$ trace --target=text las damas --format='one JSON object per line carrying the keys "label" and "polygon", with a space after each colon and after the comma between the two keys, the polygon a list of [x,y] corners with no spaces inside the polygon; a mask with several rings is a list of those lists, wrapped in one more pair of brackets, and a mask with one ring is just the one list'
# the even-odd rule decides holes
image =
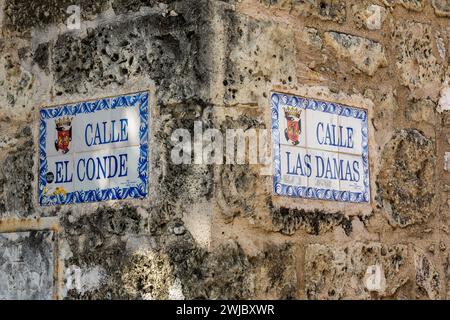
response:
{"label": "text las damas", "polygon": [[286,151],[286,166],[287,170],[286,174],[290,175],[310,177],[313,176],[317,178],[346,181],[355,182],[359,182],[361,177],[360,174],[360,163],[356,160],[349,160],[341,159],[331,153],[327,156],[317,155],[313,155],[306,153],[303,154],[299,152],[293,153]]}

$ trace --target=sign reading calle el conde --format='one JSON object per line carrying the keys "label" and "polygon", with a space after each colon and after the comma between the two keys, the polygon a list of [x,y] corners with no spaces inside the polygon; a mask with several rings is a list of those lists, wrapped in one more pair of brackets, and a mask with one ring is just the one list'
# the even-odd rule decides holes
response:
{"label": "sign reading calle el conde", "polygon": [[277,93],[271,95],[274,169],[274,191],[276,195],[315,199],[349,202],[370,202],[367,114],[365,110],[334,103]]}
{"label": "sign reading calle el conde", "polygon": [[148,144],[148,92],[140,92],[126,95],[40,109],[40,118],[39,152],[40,158],[39,171],[39,201],[41,205],[49,205],[91,202],[132,198],[142,198],[147,196]]}

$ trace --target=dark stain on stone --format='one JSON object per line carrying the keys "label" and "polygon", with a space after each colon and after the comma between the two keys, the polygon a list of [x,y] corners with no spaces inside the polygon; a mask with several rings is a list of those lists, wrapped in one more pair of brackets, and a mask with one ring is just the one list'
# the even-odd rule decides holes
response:
{"label": "dark stain on stone", "polygon": [[112,3],[112,7],[116,14],[120,14],[139,11],[142,7],[153,7],[159,4],[159,3],[170,4],[174,2],[176,2],[176,0],[113,0]]}
{"label": "dark stain on stone", "polygon": [[168,252],[174,268],[174,273],[181,281],[183,285],[183,292],[187,299],[248,299],[252,293],[248,282],[251,269],[251,264],[242,250],[237,244],[231,245],[222,245],[214,252],[209,254],[205,251],[196,247],[190,242],[174,242],[169,245]]}
{"label": "dark stain on stone", "polygon": [[16,137],[20,139],[16,150],[8,152],[0,169],[0,216],[5,212],[9,212],[21,217],[26,217],[32,215],[34,211],[33,198],[33,190],[34,174],[33,170],[34,162],[34,147],[30,129],[22,128]]}
{"label": "dark stain on stone", "polygon": [[333,228],[338,226],[342,227],[346,235],[349,236],[352,231],[352,227],[351,218],[347,217],[342,213],[338,212],[332,213],[328,213],[320,210],[308,211],[301,209],[281,208],[272,210],[272,220],[275,227],[280,228],[281,232],[285,234],[292,235],[298,229],[303,228],[308,234],[319,235],[332,230]]}
{"label": "dark stain on stone", "polygon": [[142,218],[137,212],[135,207],[126,204],[121,207],[99,207],[96,211],[85,214],[78,218],[69,218],[73,213],[70,211],[61,215],[61,224],[64,229],[65,238],[68,242],[73,256],[66,261],[66,265],[75,265],[83,268],[100,265],[105,271],[107,277],[105,282],[97,289],[88,292],[82,293],[74,289],[69,291],[67,297],[69,299],[122,299],[131,297],[122,284],[121,271],[129,259],[129,254],[126,250],[126,244],[122,237],[127,237],[138,234],[141,230],[145,228]]}
{"label": "dark stain on stone", "polygon": [[49,44],[47,43],[40,43],[34,53],[33,59],[36,64],[43,70],[47,70],[49,61]]}
{"label": "dark stain on stone", "polygon": [[148,75],[158,87],[156,91],[158,102],[162,104],[185,101],[191,99],[205,99],[208,93],[209,73],[209,42],[210,26],[206,20],[208,3],[204,1],[186,1],[177,4],[177,16],[164,17],[160,14],[153,13],[130,20],[99,26],[93,30],[89,30],[87,36],[81,39],[77,36],[69,34],[60,35],[57,40],[52,51],[52,69],[55,75],[57,93],[62,94],[86,93],[93,87],[104,88],[111,84],[123,85],[130,79],[140,76]]}
{"label": "dark stain on stone", "polygon": [[42,28],[54,24],[65,22],[71,16],[67,12],[68,7],[72,5],[76,5],[80,6],[80,12],[82,20],[92,19],[107,8],[108,1],[77,0],[78,1],[66,0],[42,0],[38,1],[18,0],[6,0],[4,9],[5,15],[5,25],[10,30],[16,31],[22,34],[30,35],[31,30],[35,28]]}

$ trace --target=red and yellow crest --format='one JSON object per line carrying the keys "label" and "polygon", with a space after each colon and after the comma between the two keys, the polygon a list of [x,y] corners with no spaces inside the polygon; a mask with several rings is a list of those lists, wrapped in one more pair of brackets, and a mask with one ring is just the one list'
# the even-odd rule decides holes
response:
{"label": "red and yellow crest", "polygon": [[301,121],[300,117],[301,117],[302,110],[294,107],[289,107],[285,108],[284,107],[285,117],[287,121],[286,125],[285,134],[286,140],[291,142],[294,145],[298,145],[300,142],[300,135],[302,131]]}
{"label": "red and yellow crest", "polygon": [[57,138],[55,141],[55,146],[56,150],[64,154],[65,154],[69,151],[70,143],[72,139],[72,118],[71,118],[66,117],[55,120],[55,122],[57,133]]}

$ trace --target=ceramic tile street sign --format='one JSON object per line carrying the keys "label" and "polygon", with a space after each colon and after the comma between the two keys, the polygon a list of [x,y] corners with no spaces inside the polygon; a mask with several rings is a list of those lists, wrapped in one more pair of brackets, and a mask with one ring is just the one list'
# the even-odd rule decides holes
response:
{"label": "ceramic tile street sign", "polygon": [[40,116],[39,154],[40,158],[39,171],[39,201],[41,205],[49,205],[79,203],[132,198],[143,198],[147,196],[148,144],[148,92],[141,92],[132,94],[41,109]]}
{"label": "ceramic tile street sign", "polygon": [[277,93],[273,93],[271,98],[274,171],[274,194],[282,196],[288,196],[312,199],[330,200],[346,202],[370,202],[367,114],[365,110],[334,103]]}

